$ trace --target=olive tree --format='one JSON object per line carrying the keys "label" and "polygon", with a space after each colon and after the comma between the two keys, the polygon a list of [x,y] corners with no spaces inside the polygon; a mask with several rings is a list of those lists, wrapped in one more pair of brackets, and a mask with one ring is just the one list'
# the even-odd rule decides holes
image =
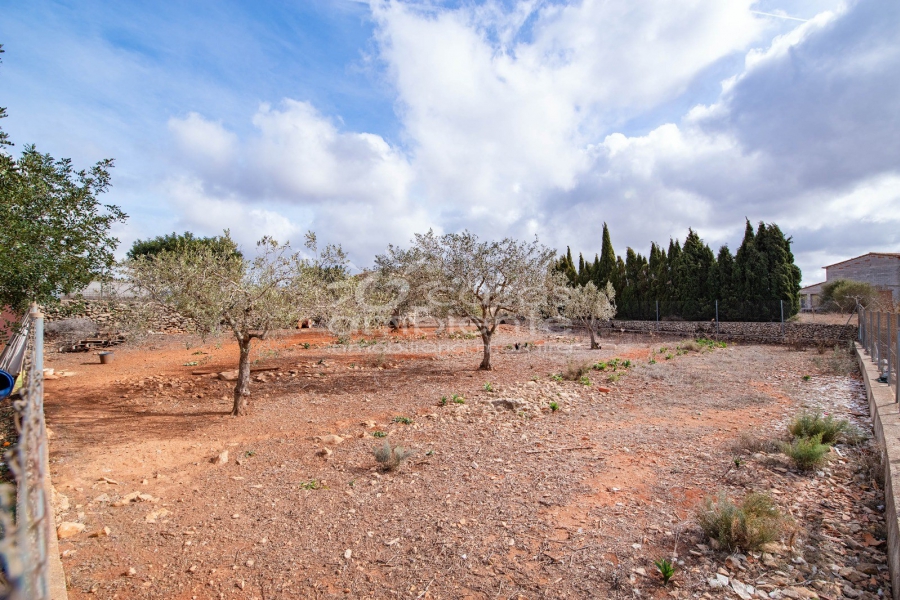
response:
{"label": "olive tree", "polygon": [[596,342],[595,331],[598,322],[610,320],[616,314],[616,308],[614,303],[615,291],[611,283],[607,282],[604,290],[598,289],[593,282],[589,282],[585,285],[569,288],[565,304],[564,315],[584,327],[589,332],[591,349],[598,349],[600,345]]}
{"label": "olive tree", "polygon": [[537,239],[527,243],[508,238],[498,241],[482,241],[472,232],[452,233],[439,236],[430,231],[425,234],[416,234],[409,249],[399,249],[392,246],[375,261],[381,268],[407,280],[412,300],[427,307],[429,314],[438,318],[459,317],[466,319],[478,329],[485,347],[480,369],[491,370],[491,341],[502,316],[523,316],[536,319],[545,313],[561,281],[550,268],[554,258],[554,251],[540,244]]}
{"label": "olive tree", "polygon": [[[302,315],[327,312],[333,293],[328,287],[329,280],[346,272],[344,255],[340,247],[328,246],[320,254],[317,250],[315,235],[309,233],[306,246],[314,255],[311,259],[266,236],[258,243],[256,256],[247,259],[238,253],[224,253],[209,245],[194,245],[175,251],[163,251],[153,255],[140,256],[125,263],[126,271],[136,290],[192,319],[200,333],[218,335],[225,328],[235,337],[239,347],[239,364],[231,415],[245,415],[249,407],[250,359],[251,344],[254,339],[264,339],[272,330],[289,327]],[[230,236],[226,230],[225,239],[230,242]]]}

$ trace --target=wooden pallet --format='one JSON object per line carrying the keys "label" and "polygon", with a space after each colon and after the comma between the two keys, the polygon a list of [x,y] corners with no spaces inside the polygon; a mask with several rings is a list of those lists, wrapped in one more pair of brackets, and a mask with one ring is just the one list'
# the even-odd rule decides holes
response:
{"label": "wooden pallet", "polygon": [[120,335],[110,335],[104,337],[92,338],[81,340],[71,345],[60,347],[59,352],[89,352],[96,349],[112,347],[120,344],[125,341],[125,337]]}

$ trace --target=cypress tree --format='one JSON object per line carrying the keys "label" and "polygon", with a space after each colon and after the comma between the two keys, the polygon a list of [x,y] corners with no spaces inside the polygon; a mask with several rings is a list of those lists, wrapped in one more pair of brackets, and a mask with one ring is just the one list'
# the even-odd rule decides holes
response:
{"label": "cypress tree", "polygon": [[716,291],[716,295],[719,302],[719,318],[722,320],[729,320],[738,315],[732,314],[737,303],[737,298],[735,292],[735,284],[734,280],[735,274],[734,258],[727,245],[723,245],[720,249],[716,260],[715,271],[716,276],[714,284]]}
{"label": "cypress tree", "polygon": [[747,219],[744,238],[735,258],[735,281],[736,295],[740,303],[739,318],[743,320],[769,320],[771,315],[766,306],[766,301],[769,297],[769,273],[767,257],[761,252],[751,224]]}
{"label": "cypress tree", "polygon": [[[607,282],[612,280],[615,275],[617,267],[616,255],[612,245],[608,227],[605,221],[603,225],[601,254],[599,260],[599,268],[595,276],[595,283],[599,289],[604,289]],[[620,289],[616,288],[617,295]]]}
{"label": "cypress tree", "polygon": [[713,290],[713,285],[710,272],[715,259],[711,250],[691,228],[689,232],[676,264],[676,295],[681,305],[682,314],[684,318],[693,320],[710,318]]}
{"label": "cypress tree", "polygon": [[648,300],[654,301],[666,299],[668,291],[666,283],[667,279],[667,259],[665,250],[653,242],[651,248],[648,268],[649,274],[649,285]]}

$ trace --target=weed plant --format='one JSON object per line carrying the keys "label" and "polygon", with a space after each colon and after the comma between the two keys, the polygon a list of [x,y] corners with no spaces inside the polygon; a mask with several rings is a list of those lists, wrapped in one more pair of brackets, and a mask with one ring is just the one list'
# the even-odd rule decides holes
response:
{"label": "weed plant", "polygon": [[397,469],[402,466],[412,453],[403,449],[400,445],[392,448],[389,442],[385,441],[384,445],[373,449],[373,452],[376,462],[378,462],[382,469],[386,471],[392,471]]}
{"label": "weed plant", "polygon": [[592,384],[591,380],[590,379],[587,375],[580,377],[580,383],[585,386],[591,386]]}
{"label": "weed plant", "polygon": [[722,548],[731,552],[738,551],[756,551],[764,544],[779,539],[785,524],[785,520],[769,496],[761,493],[749,493],[738,506],[726,498],[723,492],[716,498],[708,498],[696,514],[698,523],[706,535]]}
{"label": "weed plant", "polygon": [[404,416],[395,416],[392,420],[392,422],[396,423],[400,423],[408,425],[412,425],[413,421],[411,418]]}
{"label": "weed plant", "polygon": [[549,407],[553,413],[559,410],[559,405],[556,401],[552,401],[549,403]]}
{"label": "weed plant", "polygon": [[675,566],[667,559],[654,560],[654,563],[661,576],[663,581],[663,585],[667,585],[670,580],[675,574]]}
{"label": "weed plant", "polygon": [[822,443],[822,434],[820,433],[811,437],[799,437],[795,439],[790,443],[782,442],[781,449],[783,453],[793,460],[798,469],[802,471],[809,471],[824,463],[826,454],[830,451],[830,445]]}
{"label": "weed plant", "polygon": [[577,362],[569,361],[566,366],[561,376],[566,380],[571,381],[579,381],[584,376],[591,371],[592,365],[587,362]]}

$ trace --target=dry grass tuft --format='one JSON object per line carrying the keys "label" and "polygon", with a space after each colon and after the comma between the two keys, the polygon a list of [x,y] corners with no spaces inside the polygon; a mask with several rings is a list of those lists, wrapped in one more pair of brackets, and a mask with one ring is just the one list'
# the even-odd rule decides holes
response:
{"label": "dry grass tuft", "polygon": [[720,547],[729,551],[756,551],[764,544],[779,539],[784,529],[785,519],[768,495],[760,493],[751,493],[746,496],[740,505],[733,504],[722,492],[716,499],[708,498],[697,512],[697,520],[704,533]]}

